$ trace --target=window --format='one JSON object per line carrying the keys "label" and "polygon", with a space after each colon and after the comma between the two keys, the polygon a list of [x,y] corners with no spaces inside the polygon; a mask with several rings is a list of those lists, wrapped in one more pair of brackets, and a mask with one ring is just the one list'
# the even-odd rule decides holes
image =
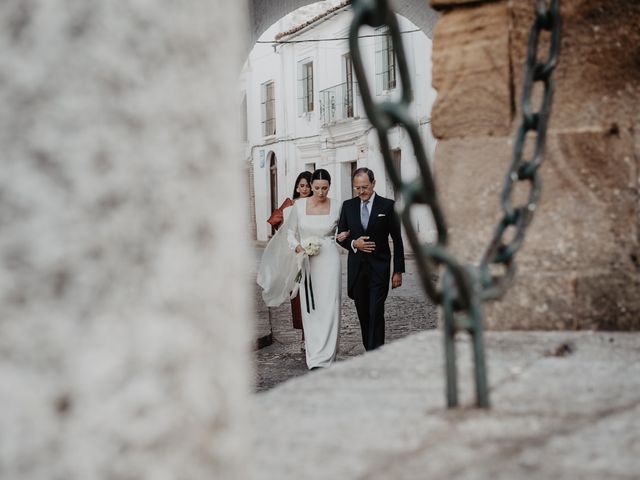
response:
{"label": "window", "polygon": [[384,91],[394,89],[396,84],[395,53],[391,37],[387,26],[376,30],[376,46],[375,50],[376,58],[376,85],[378,94]]}
{"label": "window", "polygon": [[353,103],[353,97],[354,91],[353,82],[354,84],[353,75],[353,65],[351,55],[350,53],[343,55],[343,62],[345,77],[344,97],[345,111],[345,115],[347,118],[351,118],[354,116]]}
{"label": "window", "polygon": [[270,136],[276,134],[275,103],[275,89],[273,80],[262,84],[262,118],[263,136]]}
{"label": "window", "polygon": [[353,65],[350,53],[342,56],[342,68],[343,82],[337,85],[324,89],[319,92],[320,104],[320,118],[323,125],[327,125],[337,121],[354,117],[354,105],[355,81],[353,73]]}
{"label": "window", "polygon": [[299,113],[305,113],[312,112],[314,108],[313,79],[313,61],[304,60],[298,64],[298,109]]}
{"label": "window", "polygon": [[357,161],[352,161],[350,162],[343,162],[340,164],[341,174],[341,200],[343,201],[351,198],[357,196],[356,192],[353,187],[352,180],[353,174],[357,168]]}
{"label": "window", "polygon": [[248,141],[247,115],[247,101],[246,94],[247,93],[243,92],[242,96],[240,118],[240,137],[241,141]]}
{"label": "window", "polygon": [[[269,180],[270,192],[271,214],[278,208],[278,184],[277,160],[276,156],[274,152],[269,152]],[[271,235],[275,234],[275,229],[272,225],[271,230]]]}
{"label": "window", "polygon": [[[386,192],[385,197],[392,198],[399,203],[401,195],[399,190],[396,190],[391,179],[388,174],[386,177]],[[400,177],[402,177],[401,172],[401,149],[391,149],[392,160],[394,168]]]}

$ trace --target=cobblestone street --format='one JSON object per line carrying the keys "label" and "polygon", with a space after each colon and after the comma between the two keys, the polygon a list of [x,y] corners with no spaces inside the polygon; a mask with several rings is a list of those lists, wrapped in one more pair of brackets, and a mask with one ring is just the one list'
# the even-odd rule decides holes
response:
{"label": "cobblestone street", "polygon": [[[255,351],[256,371],[255,390],[260,391],[267,390],[290,378],[308,373],[304,354],[301,350],[301,331],[293,329],[291,322],[290,305],[286,303],[279,307],[271,309],[272,344]],[[415,262],[412,256],[406,256],[406,272],[403,276],[403,286],[390,291],[385,310],[386,328],[386,343],[407,336],[411,333],[436,328],[437,310],[422,291],[419,278],[415,272]],[[338,362],[365,352],[361,339],[360,329],[353,301],[348,298],[346,291],[346,253],[340,257],[342,261],[342,313],[339,345]],[[267,317],[267,309],[262,300],[260,290],[256,284],[256,311],[258,316]],[[256,246],[256,258],[259,263],[263,249]]]}

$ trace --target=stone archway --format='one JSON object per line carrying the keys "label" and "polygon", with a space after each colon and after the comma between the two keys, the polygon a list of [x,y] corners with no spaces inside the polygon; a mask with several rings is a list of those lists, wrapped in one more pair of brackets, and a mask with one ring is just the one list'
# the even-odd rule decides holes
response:
{"label": "stone archway", "polygon": [[[256,41],[265,30],[279,19],[299,8],[316,2],[318,0],[249,0],[249,9],[250,13],[249,17],[250,27],[249,34],[250,38],[246,45],[248,49],[252,48]],[[421,29],[431,40],[434,27],[439,15],[435,10],[431,8],[425,0],[407,0],[403,1],[395,0],[390,1],[397,13],[405,17]]]}

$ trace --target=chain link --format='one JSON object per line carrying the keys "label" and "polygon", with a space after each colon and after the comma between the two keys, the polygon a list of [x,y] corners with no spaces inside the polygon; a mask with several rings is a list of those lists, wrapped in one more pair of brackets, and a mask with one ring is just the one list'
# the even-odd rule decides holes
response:
{"label": "chain link", "polygon": [[[410,114],[411,92],[411,80],[397,20],[387,0],[352,0],[354,16],[350,28],[349,41],[354,70],[367,116],[377,132],[386,169],[396,191],[401,193],[402,205],[396,205],[410,244],[416,255],[416,263],[423,287],[430,298],[443,307],[444,320],[448,407],[458,405],[454,341],[456,333],[461,330],[469,332],[473,338],[476,392],[476,404],[481,407],[489,407],[489,401],[482,334],[483,323],[482,302],[503,296],[515,273],[514,256],[520,248],[538,202],[541,186],[537,170],[542,162],[553,90],[552,74],[557,62],[560,38],[559,0],[551,0],[549,9],[545,0],[536,0],[536,17],[530,33],[525,65],[521,109],[523,118],[517,133],[510,167],[507,173],[501,197],[503,216],[478,267],[461,265],[447,250],[448,236],[446,222],[438,201],[435,184],[417,124]],[[364,25],[375,27],[387,26],[394,49],[400,78],[401,94],[397,101],[374,102],[366,77],[358,39],[359,29]],[[390,131],[397,126],[403,127],[409,135],[421,177],[409,182],[403,182],[393,163],[389,139]],[[411,221],[411,210],[418,205],[427,205],[431,210],[437,234],[436,243],[432,245],[420,241]],[[529,182],[531,188],[527,204],[513,207],[511,199],[514,184],[523,181]],[[541,30],[551,31],[549,54],[544,64],[537,60],[537,51]],[[540,111],[532,112],[531,99],[534,82],[544,82],[544,94]],[[523,160],[525,140],[529,131],[534,131],[537,135],[533,157],[529,160]],[[501,265],[505,270],[503,275],[492,275],[490,265]],[[512,226],[516,231],[509,244],[503,239]],[[440,289],[434,281],[441,278]]]}
{"label": "chain link", "polygon": [[[482,282],[482,296],[484,300],[501,298],[510,284],[515,272],[513,258],[522,246],[527,228],[531,222],[540,197],[541,185],[538,169],[542,162],[546,139],[547,124],[549,118],[554,88],[552,74],[557,62],[559,52],[561,21],[559,13],[559,0],[552,0],[548,9],[544,0],[536,0],[536,17],[530,32],[524,70],[521,103],[522,120],[517,132],[510,166],[506,176],[501,196],[503,216],[496,229],[493,237],[481,260],[480,267]],[[530,186],[529,196],[526,204],[514,207],[511,199],[514,186],[519,182],[528,182]],[[543,63],[538,61],[538,49],[540,34],[544,30],[551,32],[548,59]],[[544,85],[543,97],[540,110],[536,112],[532,112],[532,95],[536,81]],[[533,157],[529,160],[524,159],[524,150],[528,132],[535,132],[536,136]],[[506,274],[499,276],[490,274],[490,265],[503,265],[506,269]],[[510,226],[515,228],[515,233],[510,243],[503,240]]]}

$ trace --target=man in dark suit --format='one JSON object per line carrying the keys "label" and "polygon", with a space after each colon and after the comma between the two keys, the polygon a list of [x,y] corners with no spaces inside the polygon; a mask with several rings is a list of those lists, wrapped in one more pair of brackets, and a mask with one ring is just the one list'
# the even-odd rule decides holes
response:
{"label": "man in dark suit", "polygon": [[[373,171],[367,168],[359,168],[353,173],[352,184],[357,196],[343,203],[340,219],[338,225],[338,232],[349,232],[348,237],[338,243],[349,251],[348,260],[348,296],[354,300],[360,324],[365,350],[372,350],[384,344],[385,333],[384,304],[388,294],[390,276],[392,288],[401,287],[404,268],[404,252],[399,219],[394,209],[394,201],[380,196],[374,192],[375,180]],[[389,235],[393,241],[393,274],[391,277],[391,253],[389,243]]]}

